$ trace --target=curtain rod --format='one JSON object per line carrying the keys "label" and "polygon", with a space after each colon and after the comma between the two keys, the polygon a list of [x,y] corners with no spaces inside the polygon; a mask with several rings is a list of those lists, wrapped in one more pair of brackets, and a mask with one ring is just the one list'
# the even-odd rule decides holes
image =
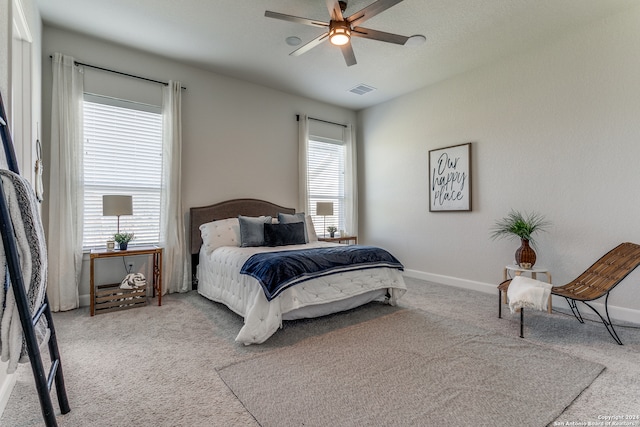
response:
{"label": "curtain rod", "polygon": [[[96,69],[102,71],[108,72],[142,80],[164,85],[168,87],[168,83],[161,81],[139,76],[131,74],[110,69],[102,67],[80,62],[74,60],[74,64],[77,66],[83,66]],[[181,89],[186,90],[186,87],[182,86],[181,85]],[[52,59],[53,57],[52,55],[48,56]]]}
{"label": "curtain rod", "polygon": [[[321,119],[314,118],[312,117],[308,117],[308,119],[325,123],[340,126],[346,128],[347,126],[347,125],[339,123],[329,121]],[[298,121],[300,120],[300,116],[298,113],[296,116],[296,121]]]}

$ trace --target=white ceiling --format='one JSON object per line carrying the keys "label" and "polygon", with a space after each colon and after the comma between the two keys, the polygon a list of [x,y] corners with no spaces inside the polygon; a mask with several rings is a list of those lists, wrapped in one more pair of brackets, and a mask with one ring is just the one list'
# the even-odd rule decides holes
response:
{"label": "white ceiling", "polygon": [[[361,26],[407,36],[422,34],[428,40],[420,46],[402,46],[354,37],[352,44],[358,64],[348,68],[339,49],[325,42],[299,57],[288,56],[295,48],[284,43],[287,36],[297,36],[305,43],[322,33],[322,29],[264,17],[266,10],[319,20],[329,21],[325,0],[100,0],[36,0],[45,24],[69,29],[195,65],[225,75],[356,110],[368,107],[515,53],[549,41],[573,29],[637,5],[637,0],[405,0],[367,21]],[[344,15],[348,16],[370,4],[374,0],[350,0]],[[352,94],[349,89],[363,83],[377,89],[364,95]]]}

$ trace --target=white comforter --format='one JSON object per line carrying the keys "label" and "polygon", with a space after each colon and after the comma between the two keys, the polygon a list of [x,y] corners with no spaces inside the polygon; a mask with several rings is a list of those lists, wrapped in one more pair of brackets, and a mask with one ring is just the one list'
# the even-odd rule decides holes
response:
{"label": "white comforter", "polygon": [[[282,326],[282,320],[304,317],[314,317],[348,309],[376,299],[383,299],[393,306],[407,290],[400,270],[385,267],[339,273],[310,280],[287,289],[269,303],[258,281],[249,275],[240,274],[241,267],[251,255],[259,252],[282,251],[284,247],[239,247],[226,246],[215,249],[209,256],[201,249],[198,270],[198,292],[206,298],[222,303],[238,314],[244,317],[244,325],[235,340],[245,344],[262,343]],[[291,250],[336,245],[328,242],[315,242],[310,244],[286,246]],[[312,311],[306,314],[299,314],[306,308],[312,307]],[[390,297],[386,297],[388,289]]]}

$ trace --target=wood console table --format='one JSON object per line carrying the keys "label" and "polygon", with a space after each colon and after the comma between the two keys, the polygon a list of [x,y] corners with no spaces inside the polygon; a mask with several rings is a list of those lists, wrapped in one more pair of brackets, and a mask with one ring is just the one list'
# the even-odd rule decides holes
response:
{"label": "wood console table", "polygon": [[332,242],[350,244],[349,242],[354,242],[351,244],[357,244],[357,236],[344,236],[342,237],[319,237],[318,239],[319,241]]}
{"label": "wood console table", "polygon": [[[126,250],[117,250],[93,249],[90,254],[90,315],[94,316],[96,312],[96,290],[94,262],[96,259],[118,257],[130,256],[151,255],[153,259],[152,276],[152,281],[154,296],[158,294],[158,306],[161,306],[162,300],[162,255],[163,249],[156,246],[143,246],[139,247],[131,247]],[[112,311],[117,310],[121,306],[126,306],[129,308],[136,305],[136,299],[141,303],[146,304],[146,293],[141,289],[138,294],[136,291],[118,290],[119,284],[103,285],[98,287],[106,287],[112,289],[111,294],[115,295],[115,291],[121,292],[120,296],[112,296],[113,302],[111,305],[115,308],[104,310]]]}

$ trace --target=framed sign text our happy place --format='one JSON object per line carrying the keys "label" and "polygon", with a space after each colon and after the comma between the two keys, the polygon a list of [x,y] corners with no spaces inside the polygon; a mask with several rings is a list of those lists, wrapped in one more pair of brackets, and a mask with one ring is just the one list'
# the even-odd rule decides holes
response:
{"label": "framed sign text our happy place", "polygon": [[429,195],[430,201],[429,208],[430,212],[449,211],[471,211],[472,207],[471,198],[471,143],[467,143],[429,151]]}

